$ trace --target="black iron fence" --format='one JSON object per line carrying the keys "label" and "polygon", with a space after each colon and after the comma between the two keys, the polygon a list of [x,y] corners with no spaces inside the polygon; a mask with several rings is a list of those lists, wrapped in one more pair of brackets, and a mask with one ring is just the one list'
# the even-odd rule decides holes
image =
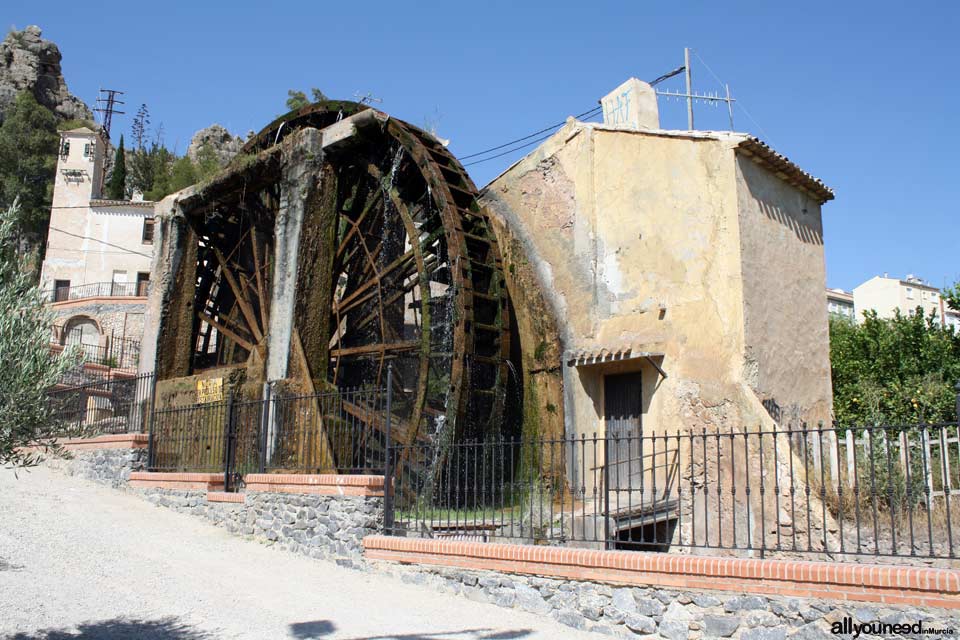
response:
{"label": "black iron fence", "polygon": [[50,390],[47,395],[49,404],[54,418],[62,427],[64,433],[106,434],[144,432],[148,430],[153,407],[154,387],[154,375],[149,373],[132,376],[115,377],[108,380],[78,384],[64,383]]}
{"label": "black iron fence", "polygon": [[148,296],[149,282],[145,281],[138,282],[103,282],[52,288],[43,292],[48,302],[57,302],[94,297],[143,297]]}
{"label": "black iron fence", "polygon": [[386,451],[385,410],[387,392],[383,389],[345,389],[309,395],[268,395],[266,400],[240,400],[229,397],[224,401],[155,410],[152,423],[149,468],[156,471],[184,471],[225,472],[228,489],[237,487],[244,474],[278,472],[304,474],[331,473],[362,474],[383,474]]}
{"label": "black iron fence", "polygon": [[959,423],[751,430],[653,432],[510,440],[459,441],[444,431],[411,445],[391,440],[392,389],[389,372],[386,389],[344,389],[309,395],[272,394],[254,401],[229,396],[223,401],[155,409],[153,373],[50,391],[50,402],[66,433],[148,432],[150,470],[223,472],[228,490],[239,488],[244,474],[256,472],[384,474],[386,482],[384,529],[387,534],[615,549],[786,557],[956,559],[960,550],[960,427]]}
{"label": "black iron fence", "polygon": [[126,338],[111,338],[104,344],[86,344],[69,337],[62,343],[51,344],[51,350],[55,352],[71,348],[79,349],[83,357],[83,363],[100,365],[113,369],[120,369],[135,370],[139,365],[140,341]]}
{"label": "black iron fence", "polygon": [[854,429],[807,427],[792,430],[712,431],[586,436],[571,438],[390,446],[393,488],[386,520],[387,534],[577,546],[593,548],[699,552],[850,559],[866,556],[881,557],[956,558],[960,550],[960,495],[960,430],[956,423],[929,425],[877,426]]}

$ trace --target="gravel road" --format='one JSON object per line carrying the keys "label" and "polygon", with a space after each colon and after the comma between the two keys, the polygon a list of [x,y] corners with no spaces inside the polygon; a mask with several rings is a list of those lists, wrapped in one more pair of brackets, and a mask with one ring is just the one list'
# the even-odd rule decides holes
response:
{"label": "gravel road", "polygon": [[361,572],[271,549],[232,536],[193,517],[158,508],[135,497],[61,475],[43,468],[14,475],[10,470],[0,470],[0,637],[17,640],[136,639],[151,640],[325,638],[431,640],[586,639],[600,637],[565,627],[546,618],[467,600],[373,573]]}

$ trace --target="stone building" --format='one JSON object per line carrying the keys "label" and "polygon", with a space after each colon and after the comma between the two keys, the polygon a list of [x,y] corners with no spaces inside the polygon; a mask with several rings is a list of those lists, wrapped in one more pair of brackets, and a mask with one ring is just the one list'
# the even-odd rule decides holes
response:
{"label": "stone building", "polygon": [[634,79],[616,90],[619,109],[604,98],[604,124],[571,120],[543,144],[490,183],[479,198],[495,222],[520,336],[524,370],[534,378],[543,429],[555,435],[601,433],[611,429],[646,433],[706,428],[750,428],[768,422],[830,421],[831,394],[821,205],[834,197],[830,188],[755,138],[744,133],[660,130],[655,96],[649,86]]}
{"label": "stone building", "polygon": [[54,344],[81,343],[91,359],[107,359],[113,364],[128,368],[136,368],[137,353],[129,353],[132,344],[142,338],[144,309],[150,277],[153,235],[153,203],[141,201],[114,201],[101,198],[107,142],[101,133],[82,127],[62,132],[56,174],[45,258],[41,270],[41,284],[48,292],[55,319]]}

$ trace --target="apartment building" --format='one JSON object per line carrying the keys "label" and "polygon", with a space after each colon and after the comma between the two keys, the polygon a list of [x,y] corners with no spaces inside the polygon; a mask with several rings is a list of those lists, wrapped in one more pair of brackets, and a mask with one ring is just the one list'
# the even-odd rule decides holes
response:
{"label": "apartment building", "polygon": [[102,199],[108,144],[101,132],[83,127],[62,132],[54,188],[46,252],[41,271],[41,284],[48,293],[55,320],[53,340],[54,345],[81,344],[93,359],[106,354],[112,364],[126,365],[118,359],[128,359],[136,367],[136,356],[126,345],[140,342],[143,330],[143,319],[153,251],[153,202]]}
{"label": "apartment building", "polygon": [[831,316],[836,316],[852,320],[855,318],[855,306],[853,293],[840,289],[832,289],[828,288],[826,291],[828,311]]}
{"label": "apartment building", "polygon": [[939,289],[911,274],[902,279],[890,277],[886,274],[871,279],[854,288],[853,295],[857,318],[862,319],[865,312],[869,310],[875,310],[880,318],[892,318],[897,310],[905,315],[916,311],[919,306],[925,316],[933,315],[941,322],[946,322],[946,305],[942,303]]}

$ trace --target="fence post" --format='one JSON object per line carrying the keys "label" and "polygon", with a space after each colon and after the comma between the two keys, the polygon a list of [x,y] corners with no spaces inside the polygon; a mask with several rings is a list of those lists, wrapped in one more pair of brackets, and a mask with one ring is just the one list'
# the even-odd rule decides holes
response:
{"label": "fence post", "polygon": [[[840,482],[839,453],[838,432],[838,427],[834,422],[832,429],[828,430],[828,437],[827,442],[829,450],[828,453],[828,462],[829,472],[831,476],[831,483],[835,492],[839,492]],[[821,431],[824,425],[821,421],[820,425]]]}
{"label": "fence post", "polygon": [[384,473],[384,532],[388,535],[392,535],[394,523],[394,511],[393,478],[391,452],[392,393],[393,373],[393,366],[390,362],[387,369],[386,388],[385,446]]}
{"label": "fence post", "polygon": [[264,382],[263,387],[263,402],[260,420],[260,445],[259,468],[259,473],[265,473],[267,460],[267,450],[269,423],[271,410],[272,388],[268,382]]}
{"label": "fence post", "polygon": [[148,441],[147,464],[146,470],[148,471],[154,468],[155,464],[154,424],[155,422],[154,408],[151,405],[148,430]]}
{"label": "fence post", "polygon": [[230,475],[232,465],[230,461],[232,449],[233,427],[233,417],[234,399],[233,392],[229,390],[227,400],[226,407],[225,426],[224,430],[225,434],[224,469],[224,491],[229,492],[231,488]]}
{"label": "fence post", "polygon": [[609,431],[604,423],[603,445],[604,443],[603,462],[602,485],[603,497],[604,545],[605,551],[610,549],[609,505],[609,494],[610,490],[609,483]]}
{"label": "fence post", "polygon": [[[925,424],[922,428],[922,446],[923,450],[922,454],[927,461],[925,477],[925,481],[929,491],[928,495],[932,494],[935,490],[933,479],[933,461],[931,455],[930,439],[928,429]],[[928,504],[928,510],[932,506]]]}
{"label": "fence post", "polygon": [[956,396],[956,404],[955,408],[956,414],[956,419],[959,424],[960,422],[960,381],[958,381],[955,386]]}
{"label": "fence post", "polygon": [[150,424],[149,428],[151,432],[156,408],[156,402],[157,380],[156,371],[149,373],[149,380],[146,403],[147,407],[146,411]]}
{"label": "fence post", "polygon": [[849,487],[854,487],[857,472],[855,464],[855,456],[856,438],[853,431],[847,427],[845,432],[847,467],[847,482]]}

